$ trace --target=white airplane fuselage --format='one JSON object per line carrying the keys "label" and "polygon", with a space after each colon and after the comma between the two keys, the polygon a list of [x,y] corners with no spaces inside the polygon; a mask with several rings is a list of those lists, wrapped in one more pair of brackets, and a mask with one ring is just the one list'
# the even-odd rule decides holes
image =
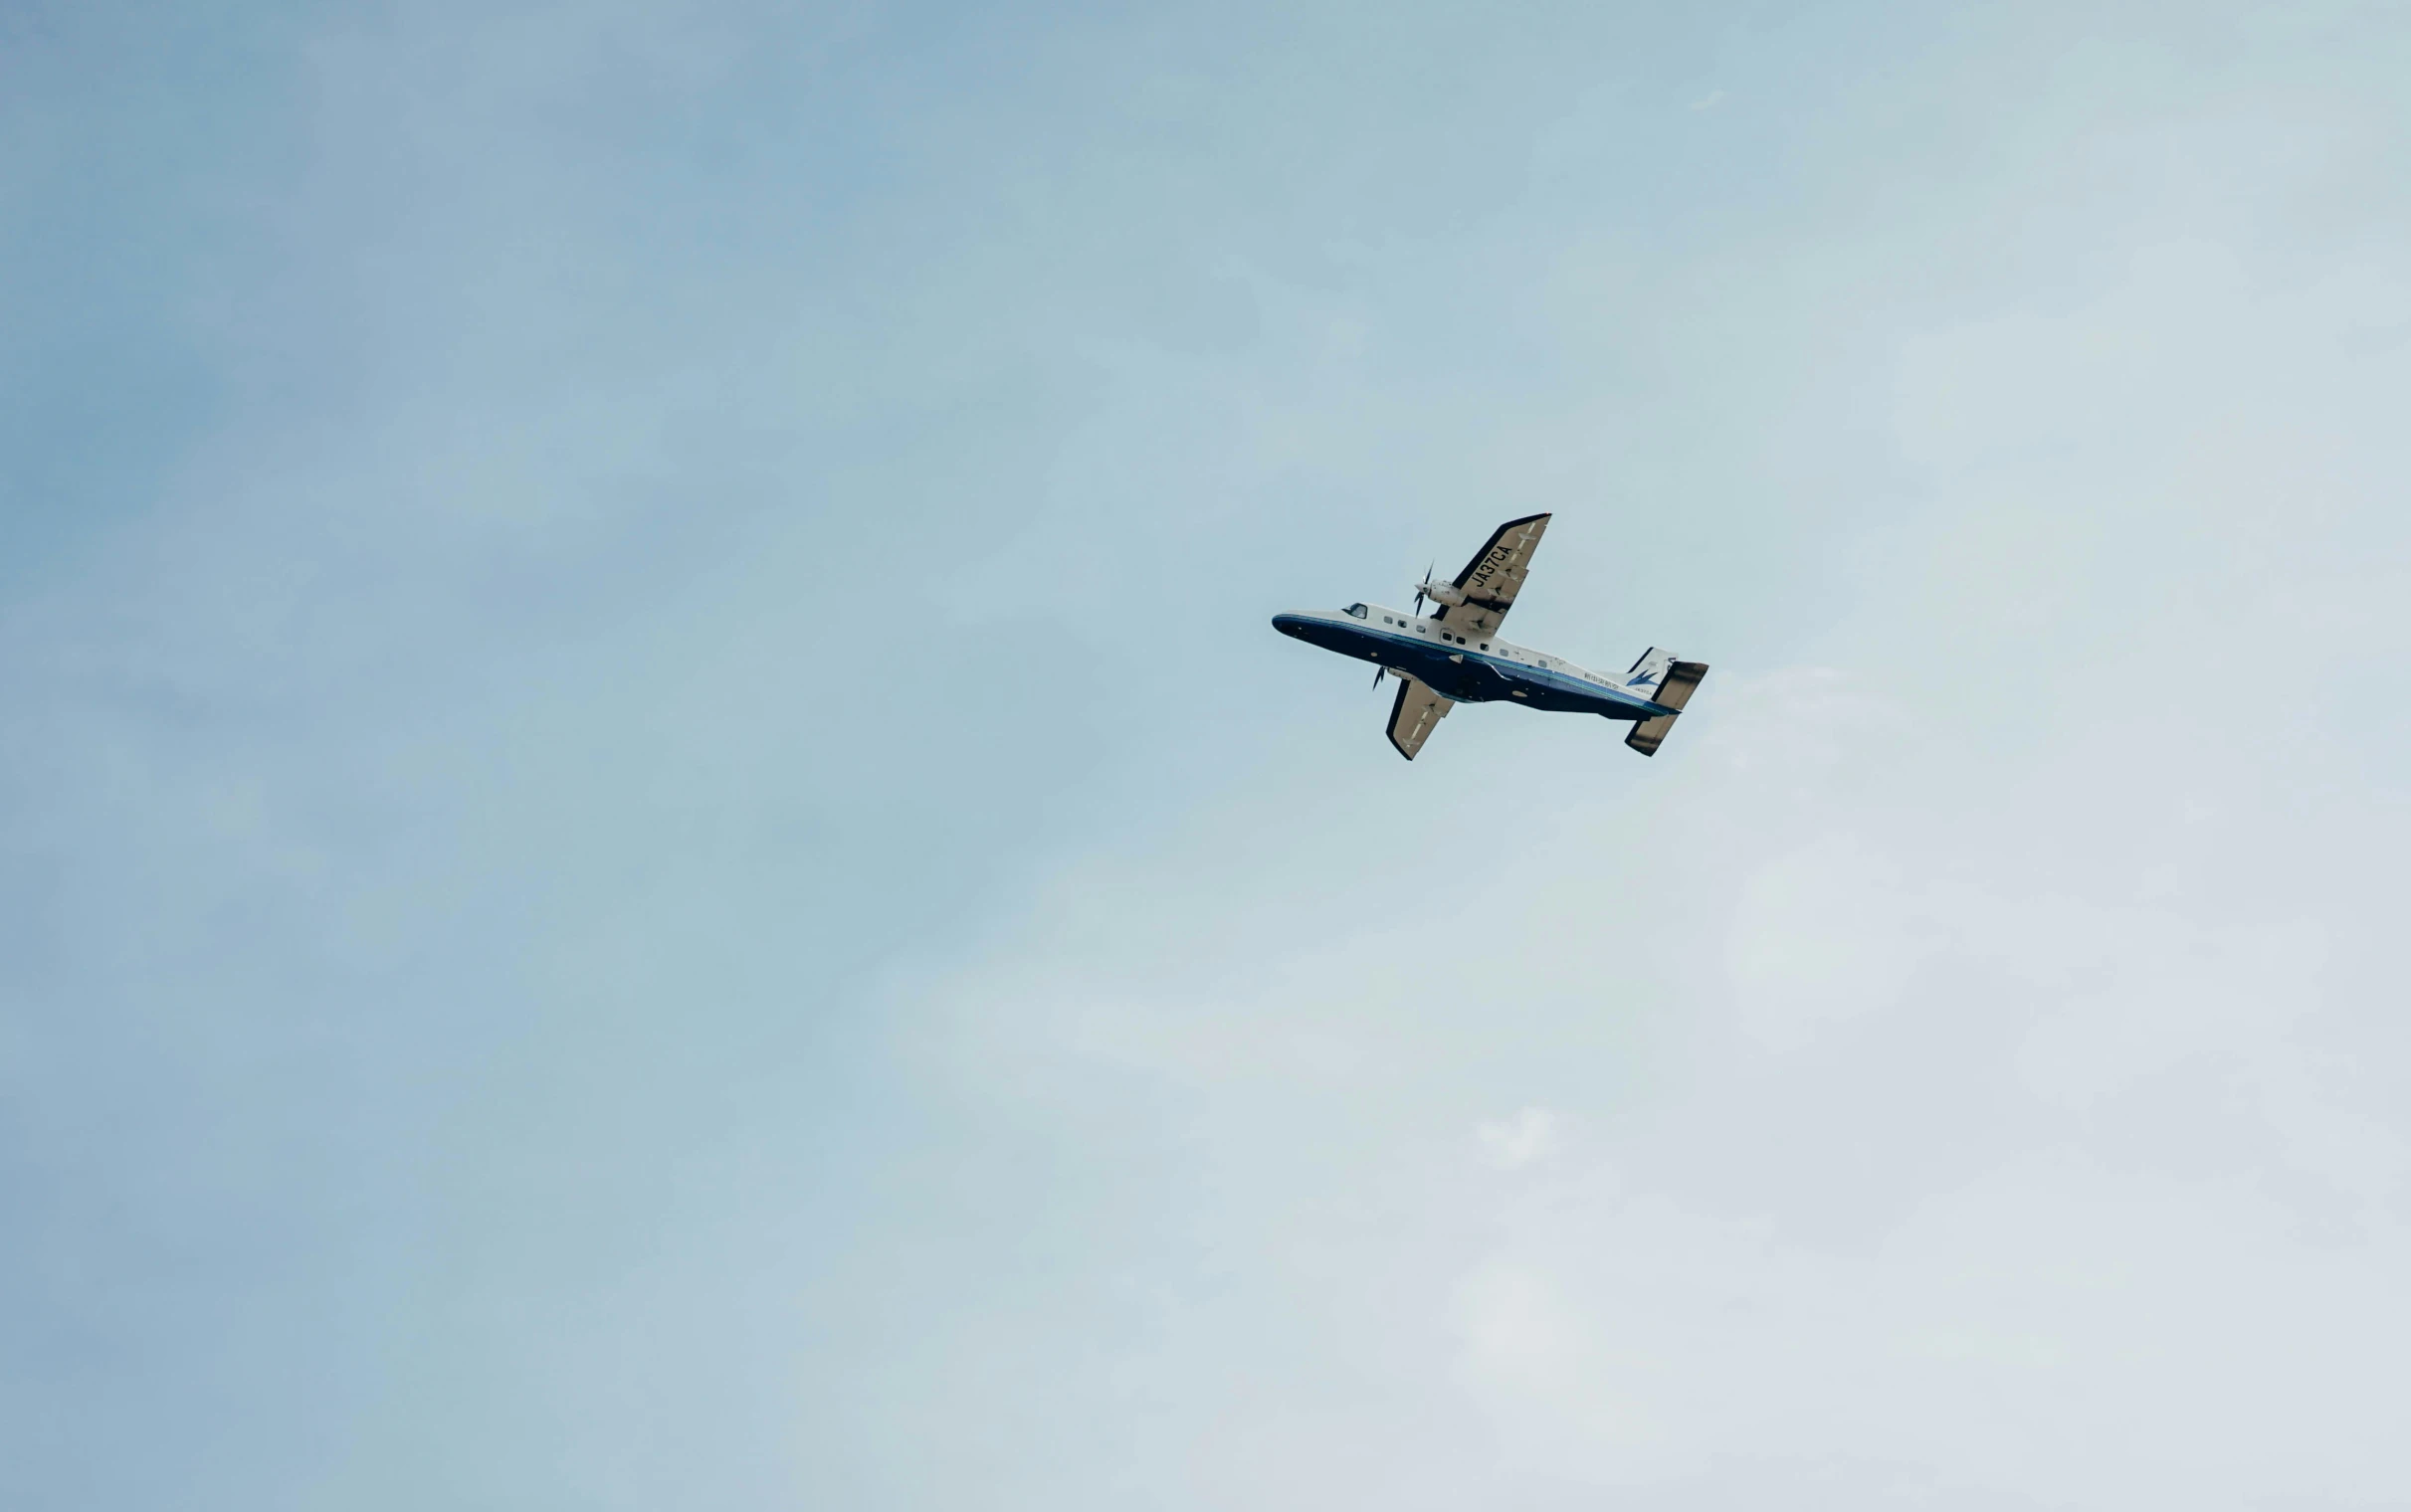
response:
{"label": "white airplane fuselage", "polygon": [[1649,698],[1650,679],[1636,676],[1631,682],[1587,669],[1568,661],[1469,631],[1462,634],[1450,623],[1376,605],[1358,604],[1337,612],[1308,611],[1276,615],[1272,623],[1283,635],[1422,680],[1442,696],[1460,702],[1507,701],[1547,710],[1595,713],[1615,720],[1641,720],[1678,712]]}

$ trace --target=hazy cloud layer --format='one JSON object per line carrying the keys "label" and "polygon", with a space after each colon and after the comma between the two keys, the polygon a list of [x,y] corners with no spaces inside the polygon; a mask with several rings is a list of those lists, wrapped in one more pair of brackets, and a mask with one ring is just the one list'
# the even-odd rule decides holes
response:
{"label": "hazy cloud layer", "polygon": [[[0,28],[0,1500],[28,1506],[2369,1506],[2411,1501],[2397,1418],[2411,1349],[2411,1036],[2398,1009],[2411,581],[2405,23],[2386,7],[1141,12],[1118,16],[684,5],[147,11],[34,7]],[[1405,595],[1508,515],[1556,509],[1517,636],[1601,666],[1657,642],[1715,666],[1667,750],[1644,763],[1593,721],[1466,709],[1406,766],[1358,676],[1267,630],[1276,609]]]}

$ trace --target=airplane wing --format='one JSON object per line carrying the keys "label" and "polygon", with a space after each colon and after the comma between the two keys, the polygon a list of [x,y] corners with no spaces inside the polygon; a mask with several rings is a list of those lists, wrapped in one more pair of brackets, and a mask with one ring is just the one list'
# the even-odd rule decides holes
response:
{"label": "airplane wing", "polygon": [[1387,728],[1390,741],[1403,757],[1412,761],[1437,724],[1454,707],[1453,700],[1443,697],[1419,679],[1402,680]]}
{"label": "airplane wing", "polygon": [[1440,608],[1435,618],[1464,633],[1495,634],[1521,587],[1531,556],[1552,516],[1543,513],[1505,522],[1454,581],[1456,587],[1465,595],[1465,604]]}

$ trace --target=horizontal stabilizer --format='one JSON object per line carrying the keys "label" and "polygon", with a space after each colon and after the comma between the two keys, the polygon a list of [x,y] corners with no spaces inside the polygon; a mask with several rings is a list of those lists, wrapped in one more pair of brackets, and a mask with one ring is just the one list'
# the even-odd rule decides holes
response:
{"label": "horizontal stabilizer", "polygon": [[[1662,681],[1653,695],[1653,701],[1680,712],[1708,669],[1708,664],[1675,661],[1668,667]],[[1675,723],[1677,715],[1671,713],[1639,721],[1625,740],[1628,746],[1646,756],[1654,756]]]}

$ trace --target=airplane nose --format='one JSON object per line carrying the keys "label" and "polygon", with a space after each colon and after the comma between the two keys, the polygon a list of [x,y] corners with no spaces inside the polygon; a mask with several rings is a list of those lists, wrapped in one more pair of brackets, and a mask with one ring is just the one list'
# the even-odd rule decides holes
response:
{"label": "airplane nose", "polygon": [[1284,635],[1296,637],[1305,623],[1301,617],[1290,614],[1275,615],[1271,622],[1274,628]]}

